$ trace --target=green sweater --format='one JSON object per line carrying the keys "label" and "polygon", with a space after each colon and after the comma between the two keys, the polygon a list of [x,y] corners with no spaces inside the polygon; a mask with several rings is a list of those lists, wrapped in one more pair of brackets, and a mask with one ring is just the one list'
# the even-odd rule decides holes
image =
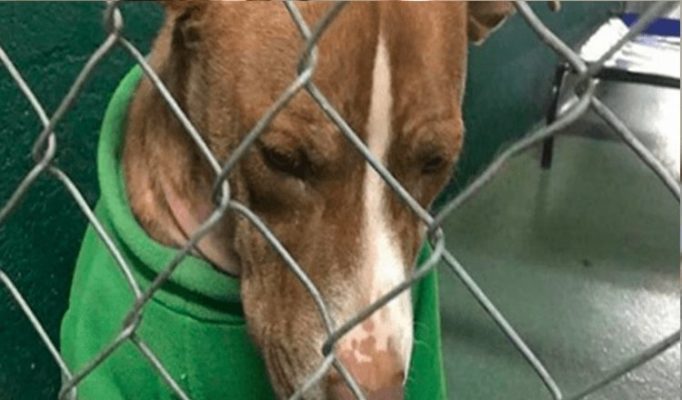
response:
{"label": "green sweater", "polygon": [[[172,376],[192,399],[270,399],[274,397],[261,356],[249,337],[239,297],[239,281],[216,270],[203,260],[191,256],[186,258],[144,309],[142,320],[137,332],[157,356]],[[120,269],[91,226],[86,231],[73,279],[69,307],[61,326],[61,351],[71,372],[77,372],[118,335],[123,325],[123,318],[133,305],[134,297]],[[136,221],[128,204],[120,160],[120,152],[127,107],[142,75],[140,67],[135,67],[120,84],[109,105],[103,123],[98,151],[98,168],[101,196],[95,213],[133,270],[134,277],[143,289],[149,285],[154,276],[164,269],[177,250],[162,245],[152,240]],[[445,399],[438,307],[437,280],[435,270],[413,288],[415,312],[415,341],[407,387],[407,399]],[[78,388],[79,399],[113,400],[124,399],[173,399],[172,393],[158,373],[131,342],[126,341],[97,368],[82,381]],[[428,254],[426,247],[419,258],[423,260]]]}

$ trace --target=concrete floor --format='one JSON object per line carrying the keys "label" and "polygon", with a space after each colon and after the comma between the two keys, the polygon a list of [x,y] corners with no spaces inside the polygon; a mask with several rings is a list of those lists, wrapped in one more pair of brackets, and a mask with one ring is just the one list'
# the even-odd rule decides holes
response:
{"label": "concrete floor", "polygon": [[[539,167],[539,149],[527,152],[511,161],[501,174],[472,201],[449,217],[445,230],[448,247],[532,347],[567,394],[574,393],[605,374],[613,367],[674,332],[680,324],[679,205],[653,174],[621,143],[582,136],[562,135],[556,141],[554,163],[550,170],[544,171]],[[507,400],[551,399],[540,380],[451,272],[440,270],[445,360],[449,397],[458,400],[502,399]],[[589,399],[648,400],[680,399],[680,350],[679,343],[661,356],[594,395]]]}

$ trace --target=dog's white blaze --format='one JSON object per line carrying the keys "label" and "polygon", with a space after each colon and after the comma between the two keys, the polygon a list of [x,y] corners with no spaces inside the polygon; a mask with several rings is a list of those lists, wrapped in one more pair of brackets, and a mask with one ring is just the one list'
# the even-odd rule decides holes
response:
{"label": "dog's white blaze", "polygon": [[[363,241],[365,245],[363,260],[364,276],[371,277],[370,302],[374,301],[405,280],[405,261],[402,256],[396,237],[390,226],[386,198],[388,187],[380,176],[371,166],[367,165],[363,191],[364,212]],[[349,336],[350,342],[362,343],[364,339],[372,338],[377,351],[389,351],[397,352],[405,366],[405,373],[407,377],[412,343],[412,311],[409,289],[379,310],[369,320],[373,325],[371,330],[355,329]],[[391,119],[392,109],[391,76],[389,57],[384,39],[380,35],[374,65],[370,108],[366,132],[368,136],[367,145],[372,154],[385,165],[386,161],[386,154],[391,142]],[[361,362],[369,361],[366,356],[355,351],[356,359]]]}

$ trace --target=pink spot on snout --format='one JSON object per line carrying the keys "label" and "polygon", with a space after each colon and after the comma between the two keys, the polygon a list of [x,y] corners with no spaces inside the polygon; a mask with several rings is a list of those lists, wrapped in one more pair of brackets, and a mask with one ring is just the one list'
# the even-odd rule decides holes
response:
{"label": "pink spot on snout", "polygon": [[[402,385],[405,375],[403,364],[395,351],[391,349],[381,350],[376,347],[377,341],[374,336],[369,335],[358,342],[354,341],[354,348],[340,351],[339,356],[340,361],[354,377],[365,393],[369,394],[368,399],[402,399],[403,393]],[[332,387],[333,399],[348,399],[355,398],[347,390],[345,382],[336,382]]]}
{"label": "pink spot on snout", "polygon": [[369,358],[371,363],[373,358],[378,353],[376,347],[376,341],[377,343],[375,336],[370,335],[363,339],[360,343],[360,345],[358,349],[359,353]]}

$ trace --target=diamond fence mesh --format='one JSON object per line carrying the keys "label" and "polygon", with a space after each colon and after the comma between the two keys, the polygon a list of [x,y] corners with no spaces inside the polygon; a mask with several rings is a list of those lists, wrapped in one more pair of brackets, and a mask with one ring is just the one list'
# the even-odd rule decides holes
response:
{"label": "diamond fence mesh", "polygon": [[[336,368],[359,400],[365,398],[360,388],[332,351],[336,342],[355,326],[437,267],[446,268],[462,281],[484,310],[531,366],[553,399],[581,399],[597,391],[660,354],[679,341],[679,330],[592,382],[586,382],[583,389],[575,393],[564,393],[548,370],[452,253],[445,247],[444,234],[440,227],[446,217],[470,199],[496,175],[510,158],[543,141],[574,122],[590,108],[603,118],[643,162],[652,169],[679,202],[680,190],[677,180],[640,142],[628,128],[595,94],[596,78],[607,60],[632,38],[641,32],[669,6],[669,2],[653,2],[626,34],[596,62],[588,64],[542,23],[525,1],[514,2],[518,12],[542,42],[560,56],[578,78],[572,89],[578,99],[562,110],[551,123],[527,135],[506,149],[466,188],[434,214],[420,206],[381,163],[373,157],[366,146],[312,81],[317,59],[316,45],[329,25],[344,8],[347,2],[334,2],[320,21],[313,28],[305,22],[295,2],[287,1],[282,3],[298,28],[304,48],[293,81],[260,119],[226,161],[221,163],[211,152],[200,134],[138,50],[125,36],[119,0],[109,0],[107,4],[103,26],[108,36],[90,57],[54,113],[49,117],[5,50],[0,45],[0,60],[41,121],[43,128],[37,135],[32,151],[34,165],[8,199],[3,200],[0,216],[1,225],[40,175],[48,175],[62,183],[116,261],[136,300],[126,317],[118,335],[80,370],[71,370],[62,359],[59,351],[20,292],[6,273],[0,270],[0,280],[39,336],[63,374],[63,384],[59,393],[59,399],[76,398],[78,385],[125,341],[133,344],[180,399],[190,398],[146,343],[136,332],[147,303],[199,241],[228,212],[238,213],[254,225],[307,289],[324,321],[327,337],[321,350],[324,358],[317,369],[291,398],[301,398],[308,389],[317,384],[330,368]],[[406,280],[346,322],[339,325],[332,319],[322,296],[314,284],[263,221],[246,206],[232,199],[227,178],[233,168],[281,110],[299,91],[306,91],[376,172],[425,225],[433,251],[429,259]],[[215,208],[148,288],[143,291],[133,276],[131,269],[77,186],[68,175],[53,163],[58,145],[55,129],[76,100],[86,82],[103,58],[115,47],[123,48],[133,57],[160,93],[215,173]]]}

